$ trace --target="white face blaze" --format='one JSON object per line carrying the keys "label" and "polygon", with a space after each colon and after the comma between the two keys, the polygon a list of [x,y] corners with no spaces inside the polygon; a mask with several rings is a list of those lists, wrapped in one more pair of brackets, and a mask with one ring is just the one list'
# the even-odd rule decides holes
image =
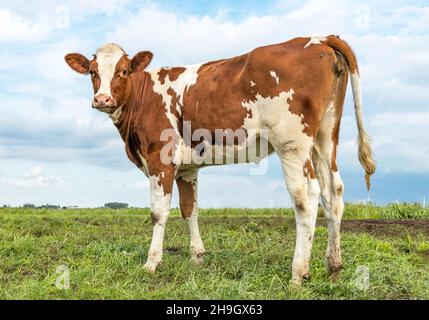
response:
{"label": "white face blaze", "polygon": [[125,53],[124,50],[117,45],[113,44],[107,44],[96,51],[96,59],[98,67],[98,73],[101,81],[99,89],[95,95],[103,94],[109,97],[112,97],[110,84],[114,76],[115,69],[118,62]]}

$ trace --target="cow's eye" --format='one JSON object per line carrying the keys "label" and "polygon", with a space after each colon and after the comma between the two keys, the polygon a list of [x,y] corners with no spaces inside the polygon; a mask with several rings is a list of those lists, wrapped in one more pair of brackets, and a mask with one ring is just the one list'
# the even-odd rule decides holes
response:
{"label": "cow's eye", "polygon": [[128,70],[124,68],[121,72],[121,75],[124,77],[126,77],[128,72]]}

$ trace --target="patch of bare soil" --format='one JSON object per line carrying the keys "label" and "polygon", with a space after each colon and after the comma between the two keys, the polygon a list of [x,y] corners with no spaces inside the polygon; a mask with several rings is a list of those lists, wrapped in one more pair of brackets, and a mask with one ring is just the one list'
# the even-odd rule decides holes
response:
{"label": "patch of bare soil", "polygon": [[[429,219],[367,219],[363,220],[343,220],[341,230],[344,232],[352,232],[359,233],[364,232],[375,236],[394,237],[401,237],[405,235],[414,236],[418,234],[424,234],[429,236]],[[255,223],[260,226],[271,227],[282,225],[294,226],[295,222],[293,217],[242,217],[215,216],[211,217],[200,217],[201,224],[229,224],[244,225],[250,223]],[[326,219],[322,218],[318,218],[317,222],[317,226],[326,226]]]}
{"label": "patch of bare soil", "polygon": [[341,230],[347,232],[365,232],[377,236],[401,237],[407,234],[413,236],[419,234],[425,234],[429,236],[429,219],[401,219],[395,220],[377,219],[379,220],[370,219],[368,220],[343,220]]}

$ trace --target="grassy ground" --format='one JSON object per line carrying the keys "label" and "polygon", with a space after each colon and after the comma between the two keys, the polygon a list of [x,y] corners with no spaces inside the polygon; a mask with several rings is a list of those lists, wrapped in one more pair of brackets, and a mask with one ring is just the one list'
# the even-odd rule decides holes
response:
{"label": "grassy ground", "polygon": [[[210,209],[200,211],[200,227],[207,252],[204,266],[198,267],[189,262],[187,225],[178,217],[178,210],[173,210],[166,232],[164,261],[155,275],[147,274],[143,268],[151,235],[151,222],[147,209],[110,210],[100,209],[63,210],[0,209],[0,299],[231,299],[429,299],[429,210],[416,205],[391,205],[387,207],[347,205],[342,237],[344,268],[339,280],[334,283],[327,278],[324,268],[324,254],[328,236],[321,218],[316,231],[311,270],[313,276],[300,290],[289,287],[291,263],[294,248],[295,232],[292,210],[276,209],[249,210],[241,209]],[[57,289],[55,282],[60,273],[56,273],[58,266],[67,266],[70,273],[70,290]],[[381,219],[368,221],[354,219]]]}

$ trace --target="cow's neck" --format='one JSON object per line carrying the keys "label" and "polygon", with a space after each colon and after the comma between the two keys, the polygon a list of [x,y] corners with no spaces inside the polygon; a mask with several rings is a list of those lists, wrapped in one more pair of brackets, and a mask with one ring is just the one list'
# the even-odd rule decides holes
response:
{"label": "cow's neck", "polygon": [[[143,103],[145,99],[143,98],[145,91],[146,82],[148,76],[147,72],[138,72],[131,75],[132,79],[131,83],[131,88],[130,97],[126,103],[116,109],[110,116],[113,122],[117,128],[123,140],[126,141],[128,138],[135,121],[139,118],[138,115],[142,110],[144,108]],[[139,127],[143,124],[139,123]]]}

